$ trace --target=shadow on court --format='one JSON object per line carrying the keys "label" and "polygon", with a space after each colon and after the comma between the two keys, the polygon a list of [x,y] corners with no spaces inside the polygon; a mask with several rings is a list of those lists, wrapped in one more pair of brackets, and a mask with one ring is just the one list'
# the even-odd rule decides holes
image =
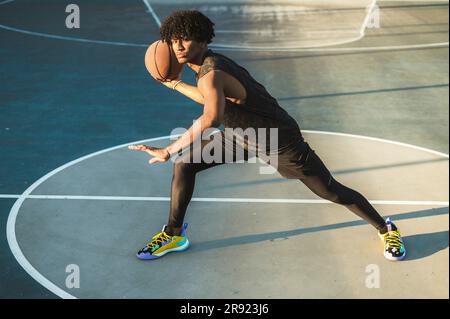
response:
{"label": "shadow on court", "polygon": [[405,261],[410,261],[424,258],[432,255],[436,253],[449,247],[449,231],[444,231],[440,232],[420,234],[409,236],[403,238],[407,247],[410,247],[406,256]]}
{"label": "shadow on court", "polygon": [[[233,237],[229,238],[198,243],[190,247],[190,253],[196,253],[214,249],[255,243],[270,240],[270,241],[287,240],[291,237],[305,234],[346,228],[367,225],[367,222],[360,220],[355,221],[312,227],[298,229],[287,231],[267,233]],[[440,232],[426,234],[421,234],[404,237],[404,240],[407,247],[411,246],[415,248],[411,252],[411,256],[407,257],[406,260],[413,260],[427,257],[449,246],[448,231]],[[443,207],[441,208],[429,209],[394,215],[395,221],[416,218],[420,218],[432,216],[445,215],[449,213],[449,207]]]}
{"label": "shadow on court", "polygon": [[[437,159],[425,160],[408,162],[391,165],[383,165],[368,167],[340,170],[336,170],[330,171],[333,176],[336,175],[348,174],[353,173],[367,171],[371,170],[384,169],[398,167],[431,163],[435,162],[448,161],[448,158],[439,158]],[[211,189],[218,189],[234,187],[239,186],[248,186],[265,184],[269,184],[284,183],[289,182],[289,179],[282,178],[276,178],[259,180],[255,180],[236,183],[228,184],[224,183],[210,186]]]}

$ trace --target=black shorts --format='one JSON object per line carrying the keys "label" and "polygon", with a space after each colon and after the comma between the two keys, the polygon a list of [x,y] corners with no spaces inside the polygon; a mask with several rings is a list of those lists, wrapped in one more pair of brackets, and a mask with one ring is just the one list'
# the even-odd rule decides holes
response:
{"label": "black shorts", "polygon": [[295,141],[286,144],[280,143],[281,147],[276,150],[261,152],[256,145],[249,145],[230,138],[221,131],[211,135],[208,140],[202,140],[192,144],[186,149],[181,152],[175,162],[180,160],[189,163],[197,163],[203,166],[214,166],[226,163],[247,162],[256,162],[256,157],[275,168],[283,177],[291,179],[301,179],[308,176],[320,176],[328,180],[331,175],[329,171],[315,152],[310,146],[302,137]]}

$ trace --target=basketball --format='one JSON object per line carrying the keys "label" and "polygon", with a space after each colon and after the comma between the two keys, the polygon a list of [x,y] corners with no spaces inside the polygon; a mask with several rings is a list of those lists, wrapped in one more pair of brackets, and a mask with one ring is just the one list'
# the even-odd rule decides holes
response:
{"label": "basketball", "polygon": [[145,65],[148,71],[155,80],[162,81],[166,81],[176,79],[180,73],[183,65],[179,63],[171,46],[167,43],[161,40],[159,40],[152,43],[148,48],[145,55]]}

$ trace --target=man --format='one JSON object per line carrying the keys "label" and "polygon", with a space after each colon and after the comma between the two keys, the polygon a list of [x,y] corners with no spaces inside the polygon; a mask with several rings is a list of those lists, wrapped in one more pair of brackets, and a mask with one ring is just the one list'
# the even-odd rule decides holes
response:
{"label": "man", "polygon": [[[401,260],[406,256],[405,247],[398,229],[389,218],[385,221],[363,195],[341,184],[335,180],[319,157],[304,139],[296,122],[260,84],[243,68],[230,59],[209,49],[208,45],[214,36],[214,23],[199,11],[176,11],[163,22],[160,29],[161,39],[171,44],[179,62],[188,66],[196,73],[197,87],[186,84],[178,79],[161,83],[204,105],[203,114],[194,122],[193,126],[176,141],[165,148],[156,148],[144,145],[129,146],[130,149],[144,151],[153,156],[149,163],[166,162],[172,155],[181,154],[179,158],[174,162],[169,219],[167,224],[136,256],[141,259],[156,259],[169,252],[186,250],[190,245],[186,235],[187,224],[183,224],[185,214],[193,193],[196,173],[209,168],[225,163],[223,154],[235,153],[238,147],[245,149],[244,160],[248,160],[252,149],[259,154],[273,153],[273,149],[268,149],[257,140],[250,140],[237,134],[231,139],[221,132],[213,134],[213,138],[197,142],[197,149],[204,150],[212,143],[222,148],[221,161],[212,162],[206,161],[202,158],[198,161],[192,161],[195,147],[192,147],[204,132],[224,124],[225,128],[260,129],[268,129],[263,134],[272,140],[274,136],[267,133],[272,128],[276,128],[277,143],[275,152],[277,156],[276,170],[285,178],[298,179],[320,197],[344,206],[376,228],[380,237],[384,240],[384,256],[390,260]],[[188,162],[182,152],[186,148],[194,150],[187,153]],[[231,162],[243,159],[234,156]],[[264,137],[259,134],[258,138]]]}

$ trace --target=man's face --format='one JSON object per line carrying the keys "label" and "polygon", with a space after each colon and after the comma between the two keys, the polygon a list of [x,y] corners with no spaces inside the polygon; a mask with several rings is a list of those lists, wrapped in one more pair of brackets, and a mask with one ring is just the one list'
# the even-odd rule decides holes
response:
{"label": "man's face", "polygon": [[179,63],[183,64],[195,61],[199,58],[201,54],[203,49],[205,48],[205,44],[198,42],[194,40],[178,39],[172,39],[172,47],[176,55],[177,59]]}

